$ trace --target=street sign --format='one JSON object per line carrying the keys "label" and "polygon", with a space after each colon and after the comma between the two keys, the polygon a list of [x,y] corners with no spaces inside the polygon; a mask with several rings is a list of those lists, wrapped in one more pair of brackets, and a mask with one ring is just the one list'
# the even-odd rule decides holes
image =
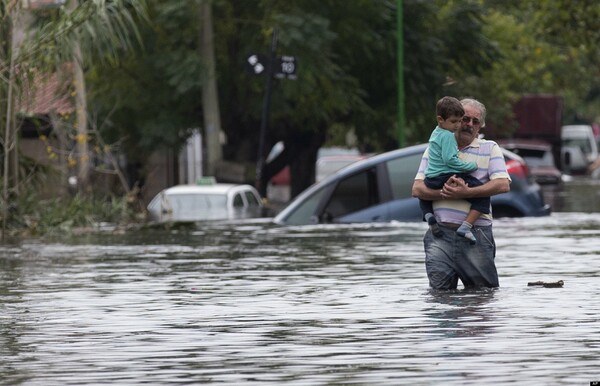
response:
{"label": "street sign", "polygon": [[[293,80],[297,79],[296,73],[297,67],[296,57],[291,56],[282,56],[275,58],[272,71],[274,77],[280,79],[288,79]],[[259,54],[252,54],[248,56],[245,66],[246,71],[251,74],[258,75],[262,75],[266,73],[268,69],[268,63],[269,59],[266,55],[258,53]]]}
{"label": "street sign", "polygon": [[280,79],[284,78],[293,80],[297,79],[296,72],[297,67],[296,58],[292,56],[282,56],[278,57],[275,64],[274,75],[276,78]]}
{"label": "street sign", "polygon": [[268,59],[266,55],[260,54],[251,54],[247,59],[245,67],[246,67],[246,71],[252,74],[258,75],[262,75],[267,69],[267,65]]}

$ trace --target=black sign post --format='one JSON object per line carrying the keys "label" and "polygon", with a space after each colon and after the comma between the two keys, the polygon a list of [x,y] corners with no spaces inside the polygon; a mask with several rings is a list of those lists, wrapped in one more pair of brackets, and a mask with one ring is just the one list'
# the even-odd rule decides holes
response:
{"label": "black sign post", "polygon": [[264,151],[264,146],[271,96],[273,67],[277,43],[277,31],[275,28],[273,31],[270,56],[267,62],[266,73],[266,87],[263,103],[258,148],[255,182],[256,187],[262,197],[266,197],[266,185],[262,180],[262,174],[265,160]]}
{"label": "black sign post", "polygon": [[247,59],[245,67],[248,72],[252,74],[259,75],[266,74],[265,95],[264,95],[260,128],[256,169],[255,184],[262,197],[266,197],[266,181],[262,180],[265,157],[264,150],[270,103],[273,78],[296,80],[296,58],[292,56],[286,56],[276,57],[277,39],[277,29],[273,30],[271,49],[269,56],[258,54],[251,54]]}

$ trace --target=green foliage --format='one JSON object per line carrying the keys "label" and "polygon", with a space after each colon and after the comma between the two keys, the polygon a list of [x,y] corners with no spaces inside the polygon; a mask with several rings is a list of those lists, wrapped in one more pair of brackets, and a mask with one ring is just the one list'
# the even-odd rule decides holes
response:
{"label": "green foliage", "polygon": [[[222,128],[228,140],[223,153],[228,160],[255,161],[265,87],[265,78],[244,72],[244,64],[250,53],[268,53],[274,30],[278,38],[277,55],[294,55],[298,62],[298,80],[274,80],[267,133],[267,148],[279,140],[292,144],[301,142],[308,153],[306,137],[342,146],[347,130],[355,131],[360,146],[372,151],[382,151],[397,147],[397,123],[396,0],[279,0],[237,1],[213,0],[212,4]],[[600,30],[596,26],[599,8],[593,1],[545,0],[538,2],[506,0],[404,0],[404,72],[407,126],[406,137],[408,144],[426,141],[434,124],[434,105],[440,96],[475,97],[488,105],[488,126],[508,134],[514,129],[511,119],[513,103],[524,93],[549,93],[563,96],[569,117],[581,113],[591,117],[600,110],[599,53]],[[171,2],[149,0],[149,22],[139,29],[145,48],[109,67],[104,63],[94,66],[88,74],[93,104],[108,121],[105,131],[110,134],[109,140],[126,137],[131,158],[141,157],[162,146],[178,151],[190,128],[202,126],[201,87],[206,78],[203,62],[198,52],[201,23],[198,12],[200,1]]]}
{"label": "green foliage", "polygon": [[198,51],[197,9],[194,2],[168,2],[150,1],[148,10],[151,23],[140,23],[139,31],[144,43],[144,48],[130,53],[118,63],[94,66],[87,74],[87,78],[93,109],[97,110],[99,117],[104,117],[103,133],[109,141],[124,139],[130,160],[143,161],[145,156],[154,150],[160,148],[177,149],[185,140],[184,130],[193,127],[197,127],[202,118],[199,112],[201,79],[203,66]]}
{"label": "green foliage", "polygon": [[479,1],[406,1],[404,9],[404,52],[405,62],[404,66],[407,124],[410,128],[407,133],[409,143],[426,142],[435,123],[435,104],[440,97],[447,95],[458,97],[471,96],[484,100],[468,81],[471,78],[479,79],[500,56],[496,46],[483,35],[483,9]]}
{"label": "green foliage", "polygon": [[128,202],[126,198],[108,197],[95,197],[75,195],[74,197],[60,197],[49,199],[41,198],[32,190],[20,197],[18,205],[11,210],[8,226],[10,232],[21,234],[40,235],[59,235],[73,232],[77,228],[83,228],[96,229],[101,223],[126,224],[136,220],[137,213]]}
{"label": "green foliage", "polygon": [[79,0],[76,7],[62,6],[48,12],[35,14],[35,23],[30,33],[30,37],[26,39],[19,51],[18,63],[28,62],[31,66],[55,68],[66,62],[73,60],[76,47],[82,51],[82,57],[91,62],[91,58],[116,62],[123,51],[134,46],[135,40],[140,41],[140,37],[137,33],[135,18],[146,18],[145,0]]}

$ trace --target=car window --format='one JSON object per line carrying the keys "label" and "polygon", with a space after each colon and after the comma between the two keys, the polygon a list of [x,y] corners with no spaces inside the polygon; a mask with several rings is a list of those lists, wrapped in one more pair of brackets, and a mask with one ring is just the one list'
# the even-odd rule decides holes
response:
{"label": "car window", "polygon": [[332,219],[354,212],[379,203],[379,196],[376,170],[373,168],[351,176],[339,182],[323,212],[324,217],[323,222],[327,222]]}
{"label": "car window", "polygon": [[236,208],[243,208],[244,206],[244,202],[242,197],[240,193],[236,193],[233,200],[233,206]]}
{"label": "car window", "polygon": [[259,206],[259,202],[254,194],[250,191],[245,191],[247,192],[244,192],[249,207],[257,207]]}
{"label": "car window", "polygon": [[419,167],[422,156],[422,153],[416,154],[398,158],[387,162],[386,164],[392,189],[393,199],[404,199],[412,196],[412,186]]}

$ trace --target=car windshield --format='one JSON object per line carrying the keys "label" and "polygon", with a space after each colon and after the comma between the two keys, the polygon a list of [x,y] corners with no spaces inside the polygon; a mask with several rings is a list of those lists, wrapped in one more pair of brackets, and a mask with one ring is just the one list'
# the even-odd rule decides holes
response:
{"label": "car windshield", "polygon": [[175,217],[186,217],[186,213],[192,215],[204,212],[211,212],[217,210],[226,212],[227,208],[226,204],[227,202],[227,197],[223,194],[206,194],[202,195],[194,194],[183,194],[179,195],[174,195],[169,197],[169,201]]}
{"label": "car windshield", "polygon": [[570,138],[566,139],[563,139],[563,146],[567,147],[568,146],[577,147],[581,148],[582,152],[586,154],[591,152],[592,151],[590,142],[588,139],[584,138]]}

